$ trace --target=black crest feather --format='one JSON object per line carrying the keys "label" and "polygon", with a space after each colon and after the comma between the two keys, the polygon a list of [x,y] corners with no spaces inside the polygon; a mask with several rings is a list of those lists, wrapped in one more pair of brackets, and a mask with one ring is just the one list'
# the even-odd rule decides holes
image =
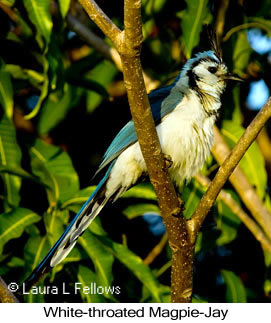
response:
{"label": "black crest feather", "polygon": [[204,25],[204,30],[208,38],[208,40],[210,44],[211,50],[212,50],[221,62],[222,58],[221,52],[219,47],[215,30],[213,29],[211,25]]}

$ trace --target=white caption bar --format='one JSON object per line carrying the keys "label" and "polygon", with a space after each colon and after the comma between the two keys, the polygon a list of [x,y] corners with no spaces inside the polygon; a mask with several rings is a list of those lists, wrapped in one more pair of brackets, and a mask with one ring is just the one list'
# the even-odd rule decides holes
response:
{"label": "white caption bar", "polygon": [[270,322],[270,316],[271,304],[197,304],[127,304],[79,304],[75,303],[67,304],[52,304],[0,304],[1,317],[12,322],[20,321],[23,317],[28,323],[57,322],[65,322],[70,321],[111,323],[120,322],[144,322],[147,320],[150,322],[201,322],[244,322],[249,323],[262,322],[260,323]]}

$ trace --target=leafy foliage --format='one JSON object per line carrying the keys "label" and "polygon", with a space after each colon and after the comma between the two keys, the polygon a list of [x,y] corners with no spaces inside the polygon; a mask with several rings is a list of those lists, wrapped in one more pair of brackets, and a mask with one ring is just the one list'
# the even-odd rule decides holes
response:
{"label": "leafy foliage", "polygon": [[[0,78],[0,244],[0,274],[8,281],[22,282],[38,264],[59,237],[71,219],[94,190],[97,180],[91,181],[104,152],[114,135],[130,118],[121,75],[115,65],[85,43],[71,28],[66,19],[67,15],[76,14],[85,23],[84,15],[76,1],[64,0],[0,0],[1,41]],[[149,183],[143,183],[132,188],[117,202],[104,210],[80,239],[68,257],[40,282],[40,286],[61,286],[65,281],[71,292],[70,296],[33,294],[25,295],[25,302],[83,301],[88,302],[168,302],[170,295],[170,247],[162,247],[158,256],[150,265],[144,259],[159,242],[164,231],[162,221],[152,221],[151,215],[160,215],[154,191]],[[221,301],[220,302],[270,301],[270,252],[263,252],[256,240],[233,211],[219,197],[217,203],[208,217],[197,239],[195,269],[195,302]],[[146,72],[162,84],[172,81],[186,60],[195,52],[208,49],[202,31],[204,23],[216,24],[219,9],[219,1],[198,0],[188,1],[142,0],[143,36],[142,62]],[[261,77],[266,78],[270,70],[266,57],[258,55],[250,46],[244,24],[256,24],[265,32],[270,31],[271,10],[265,2],[244,4],[232,1],[225,17],[224,38],[222,42],[223,55],[230,70],[251,81]],[[249,85],[229,86],[223,102],[224,108],[219,123],[223,136],[231,148],[236,144],[252,116],[244,106]],[[262,147],[255,142],[239,164],[259,196],[271,210],[271,205],[267,190],[270,180]],[[180,191],[185,202],[185,217],[190,218],[206,188],[194,179],[189,183],[185,183]],[[121,28],[123,1],[117,1],[113,9],[110,2],[103,2],[104,9]],[[201,172],[206,176],[213,177],[218,166],[211,157]],[[233,187],[228,182],[225,189],[242,209],[246,209]],[[83,293],[83,286],[101,287],[103,292]],[[90,22],[87,27],[98,35],[102,35]],[[81,284],[80,293],[74,293],[74,282]]]}

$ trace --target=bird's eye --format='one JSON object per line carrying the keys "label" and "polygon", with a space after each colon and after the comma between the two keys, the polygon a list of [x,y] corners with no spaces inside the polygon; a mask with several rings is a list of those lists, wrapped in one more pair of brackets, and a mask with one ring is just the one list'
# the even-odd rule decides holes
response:
{"label": "bird's eye", "polygon": [[217,71],[217,67],[212,66],[208,68],[208,71],[213,74],[215,74]]}

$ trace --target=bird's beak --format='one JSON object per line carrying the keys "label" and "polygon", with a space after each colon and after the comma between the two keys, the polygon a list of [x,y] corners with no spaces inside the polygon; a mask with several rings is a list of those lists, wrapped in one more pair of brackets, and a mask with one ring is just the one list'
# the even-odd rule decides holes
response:
{"label": "bird's beak", "polygon": [[231,73],[226,73],[228,74],[225,74],[223,78],[226,80],[233,80],[241,82],[245,81],[244,80],[238,77],[238,76]]}

